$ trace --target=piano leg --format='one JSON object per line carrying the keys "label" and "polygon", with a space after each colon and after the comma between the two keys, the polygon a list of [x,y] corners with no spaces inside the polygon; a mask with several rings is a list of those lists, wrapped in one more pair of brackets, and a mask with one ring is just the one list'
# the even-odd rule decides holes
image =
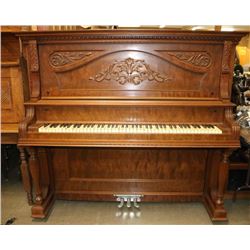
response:
{"label": "piano leg", "polygon": [[26,157],[27,157],[27,155],[25,149],[23,147],[19,147],[21,163],[21,167],[20,165],[21,170],[22,180],[24,189],[27,194],[27,196],[28,204],[31,205],[33,204],[32,189],[30,173],[29,168]]}
{"label": "piano leg", "polygon": [[34,203],[38,205],[42,204],[43,200],[42,193],[42,189],[40,183],[40,169],[39,162],[37,158],[37,155],[36,148],[32,147],[29,147],[28,149],[29,155],[30,153],[29,164],[30,172],[31,174],[34,187],[35,195],[35,199]]}
{"label": "piano leg", "polygon": [[[45,171],[41,171],[39,161],[40,163],[40,157],[38,160],[38,152],[37,148],[33,147],[28,147],[28,151],[30,155],[29,162],[29,167],[31,175],[33,187],[35,195],[34,204],[32,208],[32,217],[35,218],[45,218],[47,215],[54,202],[54,193],[53,188],[48,189],[48,185],[42,185],[41,181],[44,177],[43,175],[41,179],[41,174]],[[42,164],[43,166],[44,168],[44,164]]]}
{"label": "piano leg", "polygon": [[210,216],[212,221],[228,221],[227,213],[224,207],[224,196],[225,186],[227,182],[228,166],[228,158],[232,150],[219,150],[221,151],[215,150],[217,151],[210,151],[209,156],[210,160],[208,159],[206,184],[205,185],[204,204]]}

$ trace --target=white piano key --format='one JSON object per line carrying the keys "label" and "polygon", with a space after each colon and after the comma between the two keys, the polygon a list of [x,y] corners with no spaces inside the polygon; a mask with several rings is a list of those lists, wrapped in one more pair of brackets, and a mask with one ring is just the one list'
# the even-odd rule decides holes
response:
{"label": "white piano key", "polygon": [[55,125],[55,124],[46,125],[39,126],[38,131],[40,133],[104,133],[137,134],[222,134],[222,130],[217,127],[218,126],[200,125],[198,126],[194,124],[185,125],[177,124],[179,125],[170,124],[172,125],[162,124],[157,125],[155,124],[149,124],[145,125],[145,124],[140,125],[132,124],[76,124],[59,124]]}

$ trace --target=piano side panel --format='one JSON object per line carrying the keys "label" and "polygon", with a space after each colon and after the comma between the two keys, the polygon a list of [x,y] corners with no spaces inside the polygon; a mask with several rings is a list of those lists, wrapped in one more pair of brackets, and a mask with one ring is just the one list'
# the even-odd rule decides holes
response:
{"label": "piano side panel", "polygon": [[203,192],[205,169],[208,149],[179,149],[121,149],[87,148],[89,149],[77,148],[72,149],[66,148],[50,148],[50,150],[55,179],[55,188],[58,195],[62,194],[69,198],[73,193],[75,198],[80,199],[81,193],[90,194],[97,194],[101,191],[103,194],[134,193],[155,193],[156,196],[166,192],[183,194],[192,193],[198,196]]}
{"label": "piano side panel", "polygon": [[219,99],[220,95],[219,91],[220,73],[222,59],[223,45],[219,44],[207,45],[194,43],[190,42],[180,44],[176,43],[146,44],[106,44],[74,44],[66,43],[62,45],[39,45],[39,52],[41,83],[41,92],[42,98],[65,98],[69,97],[105,99],[106,98],[132,99],[157,98],[177,98],[195,99],[199,98],[212,99]]}

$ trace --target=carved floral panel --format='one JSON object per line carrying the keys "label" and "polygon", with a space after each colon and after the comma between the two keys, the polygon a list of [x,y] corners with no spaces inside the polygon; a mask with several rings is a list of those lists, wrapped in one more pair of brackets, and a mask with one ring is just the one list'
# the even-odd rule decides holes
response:
{"label": "carved floral panel", "polygon": [[99,82],[106,80],[108,81],[112,80],[116,81],[120,84],[123,85],[127,83],[131,83],[135,85],[139,85],[141,83],[146,80],[160,82],[167,82],[173,79],[167,75],[160,74],[160,73],[153,70],[151,68],[144,60],[135,59],[131,58],[127,58],[124,60],[120,61],[116,61],[112,64],[105,70],[104,71],[99,73],[93,77],[88,78],[92,80]]}

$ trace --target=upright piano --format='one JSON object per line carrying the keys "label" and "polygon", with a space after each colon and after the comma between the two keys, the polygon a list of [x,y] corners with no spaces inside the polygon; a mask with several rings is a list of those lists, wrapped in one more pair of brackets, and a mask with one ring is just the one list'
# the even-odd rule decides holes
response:
{"label": "upright piano", "polygon": [[72,32],[28,32],[19,34],[22,45],[22,55],[28,78],[24,87],[25,109],[25,119],[20,123],[18,143],[21,155],[21,168],[24,186],[31,209],[32,218],[45,218],[56,199],[102,201],[115,201],[117,195],[142,195],[142,202],[179,201],[202,201],[213,221],[226,221],[227,217],[223,198],[230,152],[239,146],[239,127],[234,121],[232,113],[233,105],[230,101],[235,46],[245,34],[228,32],[191,32],[159,30],[117,30],[92,30]]}

